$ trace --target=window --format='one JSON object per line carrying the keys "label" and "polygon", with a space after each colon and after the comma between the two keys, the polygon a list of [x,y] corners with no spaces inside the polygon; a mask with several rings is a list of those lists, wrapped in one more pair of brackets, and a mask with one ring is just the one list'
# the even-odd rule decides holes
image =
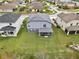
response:
{"label": "window", "polygon": [[54,17],[53,20],[54,21],[55,21]]}
{"label": "window", "polygon": [[53,18],[54,23],[56,23],[56,20]]}
{"label": "window", "polygon": [[30,25],[27,26],[30,27]]}
{"label": "window", "polygon": [[12,23],[9,23],[9,25],[12,25]]}
{"label": "window", "polygon": [[74,25],[72,24],[71,22],[70,26]]}
{"label": "window", "polygon": [[8,34],[15,34],[12,32],[8,32]]}
{"label": "window", "polygon": [[43,27],[46,27],[46,24],[43,24]]}
{"label": "window", "polygon": [[62,23],[62,20],[61,21]]}
{"label": "window", "polygon": [[76,23],[77,26],[79,23]]}
{"label": "window", "polygon": [[1,34],[4,35],[4,33]]}

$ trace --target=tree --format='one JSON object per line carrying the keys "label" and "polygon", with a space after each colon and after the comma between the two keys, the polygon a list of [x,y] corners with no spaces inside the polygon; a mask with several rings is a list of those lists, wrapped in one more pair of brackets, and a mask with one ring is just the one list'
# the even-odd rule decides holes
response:
{"label": "tree", "polygon": [[62,9],[69,9],[67,5],[66,5],[62,7],[64,8]]}
{"label": "tree", "polygon": [[24,11],[25,7],[21,7],[19,11]]}

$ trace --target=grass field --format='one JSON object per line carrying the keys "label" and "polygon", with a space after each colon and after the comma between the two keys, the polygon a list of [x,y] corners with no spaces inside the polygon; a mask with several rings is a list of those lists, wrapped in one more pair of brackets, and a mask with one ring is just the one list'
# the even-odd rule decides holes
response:
{"label": "grass field", "polygon": [[[2,57],[2,53],[6,52],[5,51],[9,54],[16,54],[17,56],[20,55],[20,57],[27,54],[34,54],[38,52],[39,51],[46,51],[49,55],[50,56],[49,59],[79,59],[79,52],[76,52],[66,47],[66,44],[70,42],[78,43],[79,45],[79,35],[68,35],[70,36],[65,35],[61,29],[53,27],[54,32],[52,36],[47,38],[41,37],[39,37],[36,33],[32,33],[26,32],[28,31],[24,28],[21,28],[20,33],[19,31],[18,37],[14,38],[0,38],[0,54]],[[27,55],[25,59],[28,59],[30,58],[27,58]],[[19,59],[21,58],[17,58],[15,59]]]}
{"label": "grass field", "polygon": [[37,33],[32,33],[28,32],[26,28],[25,27],[21,28],[20,33],[19,31],[18,36],[13,38],[14,37],[10,37],[4,38],[0,37],[0,59],[33,59],[28,57],[32,54],[33,55],[34,55],[40,52],[46,52],[49,56],[49,58],[47,59],[79,59],[79,52],[77,52],[66,47],[66,45],[70,42],[74,42],[75,44],[79,44],[79,35],[68,35],[68,36],[59,28],[53,27],[53,30],[54,32],[51,37],[46,38],[38,36]]}

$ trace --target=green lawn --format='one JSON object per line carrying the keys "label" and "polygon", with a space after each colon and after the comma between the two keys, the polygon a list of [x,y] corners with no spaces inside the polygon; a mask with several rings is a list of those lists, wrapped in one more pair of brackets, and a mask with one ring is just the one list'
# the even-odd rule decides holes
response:
{"label": "green lawn", "polygon": [[41,13],[46,13],[50,15],[57,13],[55,12],[57,11],[51,10],[53,11],[46,9],[48,10],[46,10]]}
{"label": "green lawn", "polygon": [[[38,52],[39,51],[46,51],[49,55],[50,56],[49,59],[78,59],[79,57],[79,52],[76,52],[68,48],[66,48],[66,44],[70,42],[78,43],[79,45],[79,35],[70,35],[68,36],[63,33],[61,29],[53,27],[54,32],[52,36],[47,38],[41,37],[39,37],[36,33],[32,33],[26,32],[28,31],[24,28],[21,28],[21,29],[17,37],[13,38],[0,38],[0,46],[1,50],[0,48],[0,54],[3,52],[8,51],[6,52],[10,52],[7,54],[16,54],[17,57],[18,55],[21,56],[25,55],[27,59],[28,59],[27,56],[27,54],[34,54]],[[18,57],[17,59],[19,59]]]}
{"label": "green lawn", "polygon": [[79,8],[77,9],[64,9],[60,8],[57,10],[62,11],[73,12],[79,13]]}
{"label": "green lawn", "polygon": [[42,13],[46,13],[50,15],[53,14],[57,13],[55,12],[57,11],[48,9],[50,7],[46,5],[45,7],[44,5],[44,9],[40,12]]}

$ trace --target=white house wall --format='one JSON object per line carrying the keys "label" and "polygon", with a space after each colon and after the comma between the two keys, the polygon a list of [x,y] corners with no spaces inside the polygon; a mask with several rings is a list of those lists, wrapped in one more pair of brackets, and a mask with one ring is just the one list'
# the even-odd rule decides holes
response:
{"label": "white house wall", "polygon": [[57,24],[61,27],[62,30],[65,30],[66,24],[63,20],[60,20],[62,19],[58,17],[56,20]]}
{"label": "white house wall", "polygon": [[59,0],[62,2],[71,2],[73,0]]}
{"label": "white house wall", "polygon": [[71,1],[74,3],[76,3],[76,4],[79,8],[79,2],[75,1]]}
{"label": "white house wall", "polygon": [[16,27],[15,36],[17,36],[17,34],[21,27],[22,23],[27,16],[28,15],[21,15],[19,19],[17,20],[15,24],[11,25],[15,27]]}
{"label": "white house wall", "polygon": [[9,23],[0,23],[0,30],[3,26],[4,27],[9,25]]}
{"label": "white house wall", "polygon": [[72,26],[77,26],[77,22],[79,26],[79,20],[74,20],[68,23],[67,23],[62,20],[60,20],[62,19],[58,17],[56,20],[57,24],[61,27],[62,30],[66,30],[64,29],[71,26],[72,23]]}
{"label": "white house wall", "polygon": [[[16,30],[14,31],[14,35],[7,35],[10,36],[17,36],[17,34],[19,31],[21,27],[22,23],[27,16],[28,15],[21,15],[18,20],[14,23],[12,23],[12,26],[16,27]],[[4,27],[9,25],[9,23],[0,23],[0,30],[3,26]],[[1,32],[0,31],[0,33],[1,33]]]}
{"label": "white house wall", "polygon": [[11,9],[0,9],[0,12],[13,12],[13,10]]}
{"label": "white house wall", "polygon": [[65,27],[67,27],[71,26],[72,23],[72,26],[75,26],[77,25],[77,22],[79,26],[79,20],[74,20],[72,21],[66,24],[68,25]]}

